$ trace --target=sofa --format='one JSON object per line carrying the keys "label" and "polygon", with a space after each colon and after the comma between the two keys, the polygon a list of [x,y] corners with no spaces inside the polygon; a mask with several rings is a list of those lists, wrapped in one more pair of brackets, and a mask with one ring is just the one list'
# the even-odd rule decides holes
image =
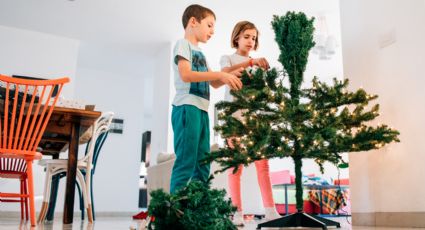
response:
{"label": "sofa", "polygon": [[[167,192],[169,192],[171,175],[172,169],[175,161],[175,157],[174,153],[158,153],[156,164],[147,168],[147,190],[149,195],[151,191],[158,189],[162,189]],[[264,214],[264,207],[263,207],[261,195],[258,184],[256,181],[256,171],[253,164],[245,169],[241,179],[242,199],[244,210],[246,214],[253,214],[260,215]],[[212,188],[225,189],[229,195],[227,172],[214,175],[214,179],[212,181]],[[217,163],[213,162],[211,165],[211,173],[219,169],[220,167]],[[216,145],[211,145],[211,151],[219,147]],[[148,194],[148,203],[150,199]]]}
{"label": "sofa", "polygon": [[[147,181],[148,203],[150,199],[149,195],[151,191],[159,189],[163,189],[164,191],[169,192],[170,188],[170,183],[172,170],[175,160],[175,153],[158,153],[157,160],[156,164],[151,166],[147,168]],[[227,177],[225,173],[221,173],[214,176],[212,183],[213,188],[223,189],[227,189]],[[214,161],[211,165],[211,173],[219,169],[219,165],[217,165]],[[215,144],[211,146],[211,151],[213,151],[219,147]]]}
{"label": "sofa", "polygon": [[157,158],[157,163],[147,168],[147,183],[148,203],[150,199],[150,194],[152,190],[162,189],[168,192],[170,189],[170,181],[172,169],[175,161],[175,154],[171,153],[160,153]]}

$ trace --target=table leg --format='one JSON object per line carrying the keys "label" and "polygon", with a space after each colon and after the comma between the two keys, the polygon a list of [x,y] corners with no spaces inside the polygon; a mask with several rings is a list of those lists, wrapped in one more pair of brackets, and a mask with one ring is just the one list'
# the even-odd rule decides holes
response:
{"label": "table leg", "polygon": [[288,199],[287,188],[287,184],[284,184],[285,194],[285,215],[289,215],[288,210]]}
{"label": "table leg", "polygon": [[322,192],[322,188],[319,189],[319,194],[320,208],[320,214],[323,214],[323,203]]}
{"label": "table leg", "polygon": [[72,223],[73,219],[74,205],[75,187],[76,179],[76,175],[78,156],[79,137],[80,127],[80,123],[75,121],[72,125],[70,141],[69,143],[68,164],[66,180],[66,187],[63,218],[63,223],[68,224]]}

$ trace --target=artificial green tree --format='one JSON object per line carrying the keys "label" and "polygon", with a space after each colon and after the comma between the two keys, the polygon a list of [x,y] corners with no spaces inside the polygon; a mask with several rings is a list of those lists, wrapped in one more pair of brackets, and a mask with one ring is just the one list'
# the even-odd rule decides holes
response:
{"label": "artificial green tree", "polygon": [[232,205],[230,200],[225,198],[225,190],[210,189],[210,181],[206,183],[198,181],[192,181],[185,187],[181,189],[174,194],[170,194],[165,192],[161,189],[150,192],[151,200],[148,209],[148,213],[154,219],[149,224],[148,229],[163,230],[214,230],[218,229],[227,230],[238,230],[231,221],[229,216],[237,209]]}
{"label": "artificial green tree", "polygon": [[[302,84],[310,50],[315,44],[313,40],[314,29],[313,24],[314,18],[308,19],[304,13],[289,12],[284,16],[274,16],[272,24],[275,34],[275,39],[280,50],[279,62],[284,66],[282,72],[276,69],[266,70],[259,69],[251,72],[245,72],[242,77],[243,89],[239,91],[231,91],[235,101],[229,102],[222,101],[216,105],[219,112],[218,118],[221,123],[215,128],[223,138],[230,138],[235,147],[231,148],[227,145],[212,153],[207,161],[215,161],[222,165],[221,171],[242,165],[247,165],[257,160],[275,158],[291,157],[295,163],[296,205],[298,212],[303,211],[302,159],[314,159],[322,171],[324,162],[330,162],[341,167],[347,165],[340,153],[367,151],[373,149],[378,149],[391,142],[398,141],[399,132],[385,125],[379,125],[373,126],[372,122],[379,114],[379,104],[369,105],[378,96],[369,94],[362,89],[351,92],[347,90],[348,80],[341,81],[334,78],[333,84],[328,84],[321,82],[314,76],[311,88],[302,88]],[[242,119],[231,116],[239,109],[242,114]]]}

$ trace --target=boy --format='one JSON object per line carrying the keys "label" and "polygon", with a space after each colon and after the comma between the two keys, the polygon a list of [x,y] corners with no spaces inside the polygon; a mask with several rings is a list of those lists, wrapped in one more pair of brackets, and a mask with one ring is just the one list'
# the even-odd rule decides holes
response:
{"label": "boy", "polygon": [[239,78],[243,68],[237,70],[230,73],[220,72],[211,72],[207,65],[205,57],[198,47],[199,42],[206,43],[214,33],[215,15],[213,11],[200,5],[195,4],[187,7],[184,12],[182,20],[185,31],[184,39],[178,40],[175,46],[173,56],[174,78],[176,93],[173,103],[172,118],[172,123],[174,135],[174,148],[176,155],[176,160],[174,164],[171,179],[170,192],[174,193],[179,189],[187,185],[190,180],[198,180],[206,182],[209,176],[210,165],[202,165],[198,162],[210,152],[208,107],[209,105],[209,83],[215,88],[217,88],[224,84],[235,90],[241,89],[242,83]]}

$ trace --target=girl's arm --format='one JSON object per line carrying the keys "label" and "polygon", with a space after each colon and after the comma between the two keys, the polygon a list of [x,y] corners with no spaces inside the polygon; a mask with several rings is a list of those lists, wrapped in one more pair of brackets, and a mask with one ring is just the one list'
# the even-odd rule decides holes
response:
{"label": "girl's arm", "polygon": [[192,71],[191,68],[190,62],[183,58],[179,58],[178,63],[178,69],[181,78],[183,82],[202,82],[209,81],[211,82],[216,81],[220,81],[224,84],[228,84],[230,88],[235,89],[242,89],[242,83],[238,77],[240,76],[242,71],[238,73],[234,71],[230,73],[224,72],[214,72],[210,71],[206,72],[202,72]]}
{"label": "girl's arm", "polygon": [[223,72],[230,72],[235,70],[239,68],[243,68],[244,69],[249,67],[253,65],[253,59],[249,59],[249,60],[242,62],[238,64],[232,66],[224,67],[222,69]]}
{"label": "girl's arm", "polygon": [[222,71],[225,72],[231,72],[239,68],[246,68],[251,67],[254,65],[258,66],[265,69],[270,69],[268,61],[264,58],[260,58],[252,59],[252,58],[248,60],[232,66],[222,68]]}

